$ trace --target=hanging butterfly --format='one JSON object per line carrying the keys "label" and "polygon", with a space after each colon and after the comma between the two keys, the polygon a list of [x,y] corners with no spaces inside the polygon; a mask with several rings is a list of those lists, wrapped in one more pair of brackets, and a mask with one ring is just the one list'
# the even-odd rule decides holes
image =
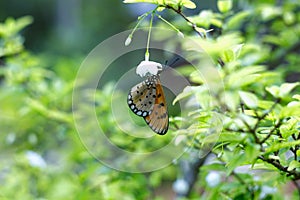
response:
{"label": "hanging butterfly", "polygon": [[[144,61],[137,67],[137,73],[142,76],[144,75],[148,75],[146,80],[134,86],[129,92],[127,102],[130,109],[137,115],[143,117],[146,122],[151,129],[158,134],[163,135],[168,131],[169,121],[167,107],[162,86],[159,77],[158,72],[162,69],[160,64],[155,62],[149,61]],[[141,64],[144,69],[146,65],[146,70],[139,71]],[[148,67],[154,64],[159,64],[159,65],[154,68]],[[148,62],[144,64],[143,62]]]}

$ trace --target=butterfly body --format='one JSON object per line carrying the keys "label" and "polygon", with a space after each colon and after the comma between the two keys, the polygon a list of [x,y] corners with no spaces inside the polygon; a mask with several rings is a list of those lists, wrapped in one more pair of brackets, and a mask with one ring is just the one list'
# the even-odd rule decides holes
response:
{"label": "butterfly body", "polygon": [[169,123],[167,107],[165,100],[163,89],[158,75],[151,75],[144,81],[134,86],[129,92],[127,102],[130,109],[137,115],[143,117],[146,122],[151,129],[158,134],[163,135],[167,132]]}

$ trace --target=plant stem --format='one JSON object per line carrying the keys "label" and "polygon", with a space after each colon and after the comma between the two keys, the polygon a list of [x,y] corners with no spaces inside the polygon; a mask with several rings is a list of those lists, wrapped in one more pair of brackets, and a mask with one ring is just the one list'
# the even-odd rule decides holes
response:
{"label": "plant stem", "polygon": [[290,171],[289,171],[287,167],[285,167],[282,165],[277,161],[272,159],[266,158],[263,156],[259,156],[258,158],[272,165],[278,169],[279,170],[283,172],[287,173],[288,176],[293,176],[293,180],[299,180],[300,178],[300,172],[294,171],[296,170]]}
{"label": "plant stem", "polygon": [[151,18],[149,28],[147,43],[145,55],[145,61],[149,61],[149,57],[150,53],[149,52],[149,48],[151,33],[153,21],[153,17],[154,17],[155,10],[153,10],[151,16]]}
{"label": "plant stem", "polygon": [[149,15],[152,11],[150,12],[144,13],[144,14],[138,17],[138,21],[136,25],[133,29],[129,36],[130,37],[132,37],[133,34],[136,30],[140,24],[144,19],[145,17]]}
{"label": "plant stem", "polygon": [[179,33],[180,32],[182,32],[180,30],[175,27],[175,26],[165,19],[160,15],[156,13],[157,17],[160,19],[172,28]]}
{"label": "plant stem", "polygon": [[168,5],[164,5],[166,6],[162,6],[168,9],[170,9],[177,13],[178,14],[182,17],[189,23],[191,24],[194,31],[202,38],[206,38],[204,34],[203,35],[200,31],[199,32],[197,28],[198,28],[196,24],[189,19],[182,13],[181,9],[176,9],[173,7]]}

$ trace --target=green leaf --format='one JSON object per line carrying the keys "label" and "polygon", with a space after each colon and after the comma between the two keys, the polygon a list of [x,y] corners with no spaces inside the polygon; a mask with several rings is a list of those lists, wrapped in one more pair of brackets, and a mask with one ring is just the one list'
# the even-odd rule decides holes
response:
{"label": "green leaf", "polygon": [[299,148],[296,152],[296,155],[299,156],[300,156],[300,150]]}
{"label": "green leaf", "polygon": [[257,82],[257,80],[259,80],[261,76],[259,73],[265,70],[265,67],[261,65],[255,65],[257,66],[253,66],[245,67],[236,71],[233,74],[232,72],[228,78],[227,85],[232,88],[240,87],[244,86]]}
{"label": "green leaf", "polygon": [[237,153],[233,154],[233,155],[229,160],[226,166],[227,166],[227,175],[231,174],[231,173],[236,167],[240,166],[246,162],[247,158],[241,150],[240,153]]}
{"label": "green leaf", "polygon": [[232,0],[218,0],[217,5],[220,12],[225,13],[231,10],[232,8]]}
{"label": "green leaf", "polygon": [[194,90],[193,87],[189,86],[185,87],[187,88],[184,88],[183,92],[178,95],[177,96],[174,100],[173,99],[172,105],[174,105],[179,101],[190,96],[194,94]]}
{"label": "green leaf", "polygon": [[11,37],[11,36],[16,34],[25,27],[32,23],[33,22],[33,18],[30,16],[25,16],[18,19],[8,18],[5,22],[4,24],[0,24],[0,37]]}
{"label": "green leaf", "polygon": [[290,94],[290,93],[295,87],[299,86],[300,83],[298,82],[294,83],[284,83],[280,86],[279,91],[279,97],[281,97],[281,98],[285,97]]}
{"label": "green leaf", "polygon": [[300,140],[296,140],[298,141],[287,142],[283,142],[283,140],[281,143],[277,143],[273,144],[267,148],[266,149],[265,153],[267,154],[273,152],[280,150],[280,149],[293,147],[300,144]]}
{"label": "green leaf", "polygon": [[257,108],[258,102],[258,98],[254,94],[249,92],[239,91],[240,98],[241,98],[245,105],[249,108],[253,109]]}
{"label": "green leaf", "polygon": [[280,126],[280,132],[283,138],[287,138],[286,139],[293,134],[298,133],[297,126],[299,122],[297,119],[293,118],[292,118],[287,121],[287,122]]}
{"label": "green leaf", "polygon": [[223,142],[238,143],[242,142],[245,138],[245,134],[242,134],[234,132],[226,132],[228,131],[224,132],[224,131],[220,134],[219,138],[219,142]]}
{"label": "green leaf", "polygon": [[227,91],[224,93],[224,97],[221,99],[225,102],[222,102],[231,110],[235,110],[238,106],[240,102],[239,101],[239,97],[237,92],[231,91]]}
{"label": "green leaf", "polygon": [[58,110],[51,110],[44,105],[40,102],[36,100],[29,98],[28,98],[26,102],[31,108],[37,111],[43,115],[51,119],[54,119],[59,121],[71,123],[72,121],[72,117],[66,113],[63,112]]}
{"label": "green leaf", "polygon": [[273,86],[269,87],[266,87],[266,91],[267,91],[274,97],[278,98],[279,96],[279,94],[280,90],[278,86]]}
{"label": "green leaf", "polygon": [[196,4],[190,0],[181,0],[181,5],[187,8],[191,9],[195,9],[196,8]]}
{"label": "green leaf", "polygon": [[279,86],[275,86],[267,87],[266,90],[273,96],[277,98],[283,98],[289,95],[292,90],[300,84],[299,82],[295,82],[297,83],[283,83],[283,84]]}
{"label": "green leaf", "polygon": [[226,63],[230,62],[235,60],[235,58],[233,50],[230,49],[225,51],[221,54],[221,59]]}
{"label": "green leaf", "polygon": [[243,44],[239,44],[237,45],[233,48],[234,56],[235,60],[239,57],[243,46],[245,45]]}
{"label": "green leaf", "polygon": [[300,102],[295,102],[291,105],[288,105],[284,107],[281,108],[283,109],[281,109],[279,117],[282,119],[283,118],[294,116],[296,116],[294,117],[300,116]]}
{"label": "green leaf", "polygon": [[258,107],[263,109],[266,110],[270,109],[273,105],[274,103],[274,101],[259,100],[258,103]]}
{"label": "green leaf", "polygon": [[190,76],[190,80],[195,83],[202,84],[205,82],[202,76],[201,77],[201,73],[199,71],[195,71],[191,73]]}
{"label": "green leaf", "polygon": [[296,161],[297,160],[292,160],[289,164],[288,169],[286,169],[290,171],[297,168],[300,168],[300,162]]}
{"label": "green leaf", "polygon": [[251,163],[255,160],[256,160],[258,156],[260,153],[260,147],[259,145],[255,145],[249,144],[251,145],[247,145],[245,148],[245,156],[247,157],[247,161],[250,163]]}
{"label": "green leaf", "polygon": [[232,16],[227,23],[226,29],[232,29],[237,28],[243,24],[246,19],[247,21],[247,17],[252,13],[249,11],[243,11],[241,12],[240,12]]}
{"label": "green leaf", "polygon": [[293,98],[297,100],[300,101],[300,95],[298,94],[294,95],[293,95],[292,99]]}
{"label": "green leaf", "polygon": [[221,171],[225,171],[226,169],[224,165],[225,164],[218,163],[214,163],[212,164],[204,165],[200,168],[203,170],[212,171],[210,170]]}

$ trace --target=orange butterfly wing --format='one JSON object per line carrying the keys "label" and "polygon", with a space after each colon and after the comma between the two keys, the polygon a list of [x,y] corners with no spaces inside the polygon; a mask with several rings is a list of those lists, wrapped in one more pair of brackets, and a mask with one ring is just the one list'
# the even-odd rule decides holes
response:
{"label": "orange butterfly wing", "polygon": [[155,104],[151,113],[151,114],[145,117],[144,118],[146,122],[151,129],[158,134],[163,135],[168,131],[169,121],[167,107],[166,103],[162,86],[158,78],[157,80],[156,89],[156,93]]}

